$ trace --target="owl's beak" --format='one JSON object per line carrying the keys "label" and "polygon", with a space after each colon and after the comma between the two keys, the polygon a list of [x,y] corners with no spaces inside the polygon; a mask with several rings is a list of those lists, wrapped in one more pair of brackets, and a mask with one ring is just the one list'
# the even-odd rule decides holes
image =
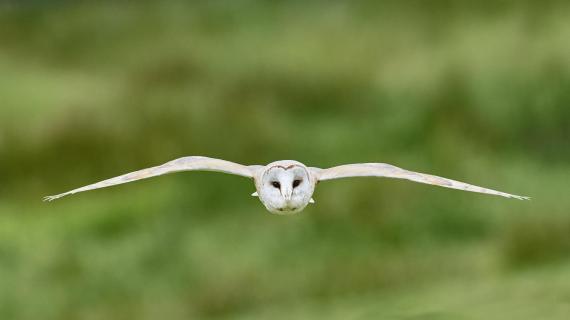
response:
{"label": "owl's beak", "polygon": [[283,197],[286,201],[290,201],[292,196],[292,191],[293,191],[291,187],[287,187],[283,186],[281,189],[281,193]]}

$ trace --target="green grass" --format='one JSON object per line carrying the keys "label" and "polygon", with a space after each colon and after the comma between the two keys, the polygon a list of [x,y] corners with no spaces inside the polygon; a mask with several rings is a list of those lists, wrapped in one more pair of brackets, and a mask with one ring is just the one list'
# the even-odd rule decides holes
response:
{"label": "green grass", "polygon": [[298,319],[465,319],[499,319],[506,318],[529,319],[562,319],[569,313],[568,296],[569,284],[567,280],[568,268],[563,269],[551,269],[513,275],[508,277],[439,282],[413,289],[395,290],[390,292],[374,293],[355,296],[351,295],[330,301],[293,304],[278,308],[267,308],[259,312],[246,315],[237,319],[260,319],[269,317],[279,319],[287,319],[292,317]]}
{"label": "green grass", "polygon": [[[271,3],[262,1],[192,4],[147,1],[139,4],[59,4],[0,7],[0,295],[0,319],[437,319],[566,319],[569,304],[570,200],[567,195],[570,124],[569,22],[565,2],[482,2],[476,6],[466,1],[446,2]],[[41,197],[186,155],[207,155],[249,164],[264,164],[277,159],[295,158],[309,165],[325,167],[350,162],[386,162],[531,197],[530,203],[382,179],[353,179],[320,184],[314,197],[317,203],[295,217],[270,216],[256,198],[250,197],[254,185],[246,179],[211,173],[180,174],[70,197],[51,203],[41,203]]]}

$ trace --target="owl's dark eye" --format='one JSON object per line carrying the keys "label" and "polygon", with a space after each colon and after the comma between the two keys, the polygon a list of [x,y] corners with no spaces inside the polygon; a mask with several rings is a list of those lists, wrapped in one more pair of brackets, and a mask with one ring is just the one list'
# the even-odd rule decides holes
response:
{"label": "owl's dark eye", "polygon": [[272,186],[278,189],[280,189],[281,186],[279,182],[275,181],[273,183],[272,181]]}
{"label": "owl's dark eye", "polygon": [[298,179],[297,179],[293,181],[293,188],[296,188],[297,187],[301,184],[302,180]]}

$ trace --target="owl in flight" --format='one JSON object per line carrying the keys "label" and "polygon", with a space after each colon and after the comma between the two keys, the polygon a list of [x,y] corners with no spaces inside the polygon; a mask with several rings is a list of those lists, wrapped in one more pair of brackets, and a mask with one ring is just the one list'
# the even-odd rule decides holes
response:
{"label": "owl in flight", "polygon": [[140,170],[69,191],[58,195],[45,197],[44,201],[51,201],[72,194],[121,184],[180,171],[215,171],[237,175],[253,179],[256,190],[252,195],[258,197],[270,213],[278,214],[292,214],[300,212],[310,203],[314,203],[312,196],[316,186],[321,181],[352,177],[383,177],[404,179],[443,187],[525,200],[530,198],[502,192],[432,175],[410,171],[392,165],[381,163],[363,163],[342,165],[326,169],[306,166],[299,162],[291,160],[276,161],[264,166],[258,165],[247,166],[223,160],[205,157],[192,156],[177,159],[158,166]]}

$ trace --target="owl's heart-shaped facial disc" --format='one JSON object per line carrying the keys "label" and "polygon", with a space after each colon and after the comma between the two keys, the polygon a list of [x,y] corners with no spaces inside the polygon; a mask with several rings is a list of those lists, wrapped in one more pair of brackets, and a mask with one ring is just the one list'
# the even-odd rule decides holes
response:
{"label": "owl's heart-shaped facial disc", "polygon": [[259,181],[256,182],[257,192],[261,201],[271,213],[280,214],[289,214],[296,213],[304,209],[311,200],[312,195],[314,191],[315,184],[306,167],[300,163],[294,162],[280,162],[274,163],[267,166]]}

